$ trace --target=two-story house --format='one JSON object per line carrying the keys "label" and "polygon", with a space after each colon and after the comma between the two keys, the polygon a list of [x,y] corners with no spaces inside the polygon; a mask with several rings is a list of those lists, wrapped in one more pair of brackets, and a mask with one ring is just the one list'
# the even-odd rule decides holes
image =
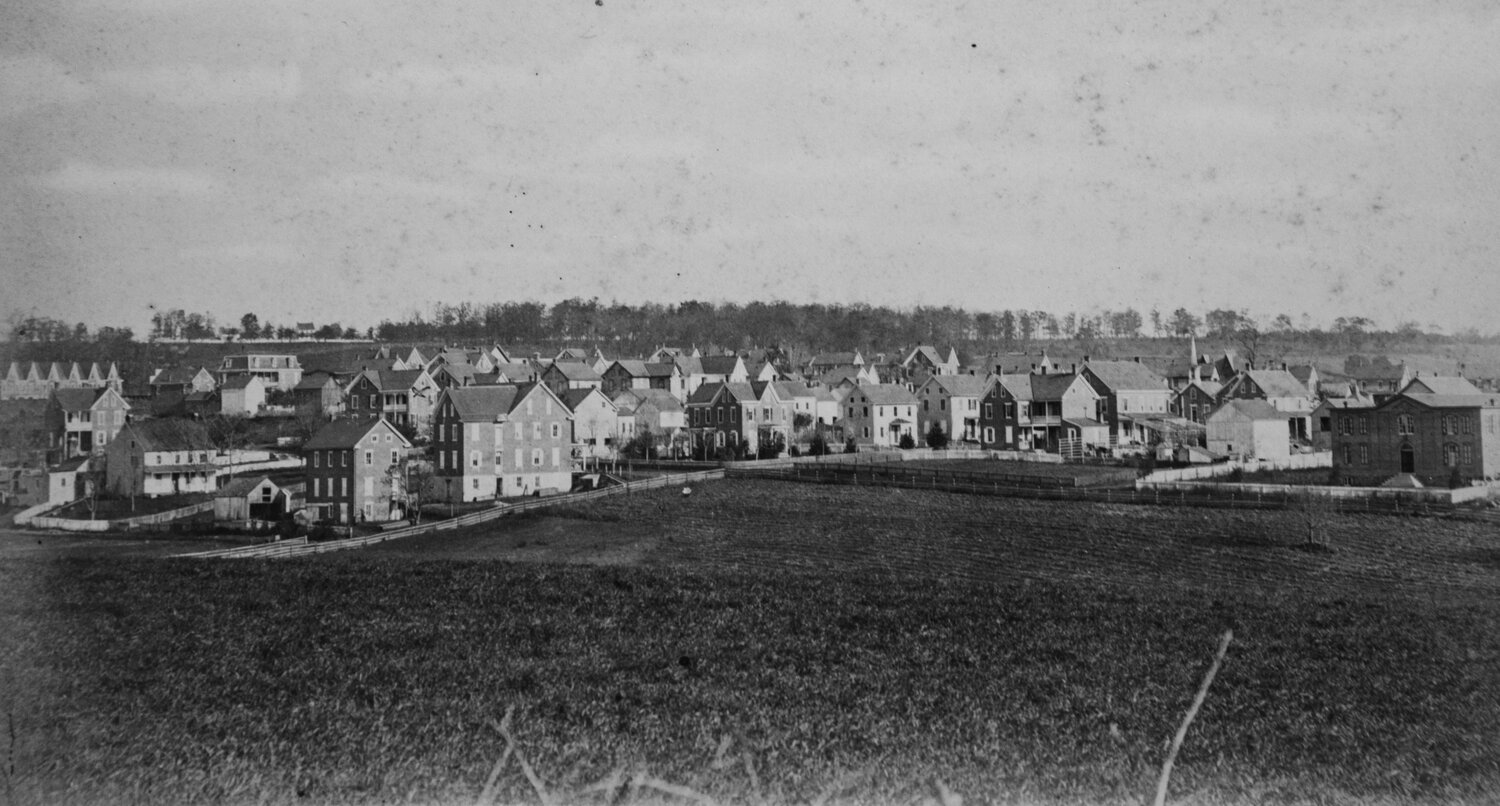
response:
{"label": "two-story house", "polygon": [[341,414],[345,409],[343,386],[336,377],[329,373],[321,371],[314,371],[305,374],[294,390],[295,409],[299,415],[330,416]]}
{"label": "two-story house", "polygon": [[956,351],[951,346],[944,355],[931,345],[917,345],[900,363],[902,374],[916,384],[920,384],[930,377],[935,376],[960,374],[960,360]]}
{"label": "two-story house", "polygon": [[303,447],[306,505],[320,520],[348,524],[360,522],[382,522],[398,518],[404,513],[405,483],[401,470],[411,444],[395,426],[383,417],[367,419],[336,421],[321,428]]}
{"label": "two-story house", "polygon": [[125,425],[131,406],[117,391],[108,387],[96,388],[60,388],[53,390],[44,411],[44,419],[53,449],[64,459],[101,452]]}
{"label": "two-story house", "polygon": [[1219,404],[1222,384],[1214,381],[1201,379],[1192,379],[1173,393],[1169,410],[1174,415],[1200,425],[1205,424],[1208,416]]}
{"label": "two-story house", "polygon": [[155,496],[213,492],[217,487],[219,467],[215,460],[219,452],[205,427],[198,421],[172,418],[127,423],[105,449],[106,489],[114,496]]}
{"label": "two-story house", "polygon": [[563,397],[569,391],[579,390],[600,389],[603,385],[603,377],[587,363],[569,360],[567,361],[555,361],[546,367],[540,374],[540,381],[559,397]]}
{"label": "two-story house", "polygon": [[621,359],[612,363],[602,375],[602,390],[612,399],[622,392],[637,389],[665,389],[680,401],[687,401],[686,380],[680,368],[674,362],[656,362]]}
{"label": "two-story house", "polygon": [[989,385],[989,377],[944,372],[940,374],[929,374],[915,392],[920,404],[917,414],[917,432],[924,440],[934,424],[939,425],[952,442],[979,442],[982,434],[980,401]]}
{"label": "two-story house", "polygon": [[1065,447],[1082,451],[1108,445],[1108,425],[1096,418],[1100,397],[1093,387],[1077,373],[1030,372],[997,375],[985,390],[980,402],[981,444],[1012,450],[1039,450],[1054,453],[1062,452]]}
{"label": "two-story house", "polygon": [[699,387],[689,399],[685,407],[694,455],[709,455],[721,448],[752,454],[777,436],[790,445],[792,421],[791,406],[778,398],[774,384],[738,382],[731,383],[709,382]]}
{"label": "two-story house", "polygon": [[355,377],[345,389],[346,410],[351,414],[383,417],[396,426],[407,428],[423,438],[430,425],[434,403],[439,389],[425,369],[409,370],[367,370]]}
{"label": "two-story house", "polygon": [[211,392],[217,388],[218,382],[214,375],[205,367],[195,366],[158,369],[149,380],[149,385],[154,396],[175,393],[184,395],[193,392]]}
{"label": "two-story house", "polygon": [[1139,361],[1085,361],[1080,373],[1100,397],[1098,410],[1093,418],[1108,424],[1111,438],[1119,444],[1149,443],[1157,432],[1150,421],[1170,415],[1171,392],[1164,378]]}
{"label": "two-story house", "polygon": [[616,446],[615,440],[619,429],[619,408],[597,387],[566,390],[560,397],[571,413],[572,451],[575,459],[584,461],[615,456]]}
{"label": "two-story house", "polygon": [[852,388],[842,400],[844,434],[860,445],[883,447],[899,447],[902,436],[910,436],[914,444],[922,445],[923,435],[916,433],[918,398],[902,384],[866,384]]}
{"label": "two-story house", "polygon": [[441,392],[434,413],[433,434],[434,472],[445,500],[472,501],[569,491],[572,484],[572,414],[564,402],[542,383],[529,383],[451,388]]}

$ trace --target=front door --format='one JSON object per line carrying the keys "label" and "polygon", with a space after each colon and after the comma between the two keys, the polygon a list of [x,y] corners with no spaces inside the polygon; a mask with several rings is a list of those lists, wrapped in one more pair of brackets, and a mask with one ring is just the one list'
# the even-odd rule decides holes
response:
{"label": "front door", "polygon": [[1402,473],[1413,473],[1415,469],[1414,449],[1409,445],[1402,445],[1400,449],[1400,464]]}

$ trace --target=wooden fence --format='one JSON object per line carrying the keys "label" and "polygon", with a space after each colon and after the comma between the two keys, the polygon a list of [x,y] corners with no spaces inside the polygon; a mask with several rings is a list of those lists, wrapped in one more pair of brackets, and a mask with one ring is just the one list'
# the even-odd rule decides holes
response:
{"label": "wooden fence", "polygon": [[1285,486],[1277,486],[1274,490],[1238,491],[1231,485],[1210,484],[1196,485],[1171,485],[1180,489],[1167,489],[1167,484],[1141,488],[1012,485],[994,477],[976,474],[914,473],[903,468],[861,467],[856,469],[804,466],[792,468],[736,468],[730,472],[734,478],[756,478],[805,483],[892,487],[1043,500],[1234,509],[1287,509],[1315,505],[1332,512],[1408,514],[1432,514],[1452,511],[1452,503],[1441,500],[1412,501],[1398,497],[1377,497],[1373,496],[1319,499],[1312,502]]}

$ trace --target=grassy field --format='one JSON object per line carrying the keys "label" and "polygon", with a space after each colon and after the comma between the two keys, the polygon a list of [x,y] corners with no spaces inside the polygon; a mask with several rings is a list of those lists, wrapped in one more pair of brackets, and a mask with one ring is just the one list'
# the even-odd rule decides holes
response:
{"label": "grassy field", "polygon": [[1070,482],[1075,479],[1090,480],[1122,477],[1133,480],[1135,476],[1134,468],[1118,466],[983,459],[925,459],[913,462],[895,462],[882,465],[896,470],[912,470],[920,472],[952,473],[969,476],[995,476],[1011,478],[1031,478],[1043,482]]}
{"label": "grassy field", "polygon": [[[590,791],[592,783],[644,774],[728,802],[921,803],[947,788],[971,803],[1141,803],[1224,628],[1237,638],[1177,762],[1174,803],[1491,803],[1500,781],[1500,540],[1492,526],[1410,518],[1323,516],[1332,551],[1302,551],[1293,514],[1067,505],[920,492],[718,481],[597,502],[414,541],[297,562],[195,562],[80,555],[14,556],[0,566],[0,687],[14,736],[5,793],[11,802],[474,803],[506,743],[491,724],[510,709],[518,747],[559,802],[686,801],[627,787]],[[537,802],[538,796],[512,762],[498,780],[499,802]]]}

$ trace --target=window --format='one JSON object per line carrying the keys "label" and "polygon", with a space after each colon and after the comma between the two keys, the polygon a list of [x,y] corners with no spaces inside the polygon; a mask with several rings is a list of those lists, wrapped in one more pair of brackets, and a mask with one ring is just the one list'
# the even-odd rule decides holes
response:
{"label": "window", "polygon": [[[984,419],[993,419],[993,404],[988,402],[984,403]],[[987,439],[987,441],[994,441],[991,439]]]}
{"label": "window", "polygon": [[313,467],[316,468],[320,467],[320,456],[319,452],[315,451],[313,453]]}
{"label": "window", "polygon": [[532,424],[532,439],[540,439],[541,435],[541,423],[534,421]]}
{"label": "window", "polygon": [[475,490],[479,490],[479,479],[476,477],[471,479],[471,489]]}
{"label": "window", "polygon": [[477,449],[470,452],[470,464],[471,468],[478,468],[480,464],[480,453]]}
{"label": "window", "polygon": [[560,438],[561,432],[560,423],[551,423],[551,436],[555,439]]}
{"label": "window", "polygon": [[1456,467],[1458,463],[1458,446],[1452,443],[1448,443],[1443,446],[1444,465],[1448,467]]}
{"label": "window", "polygon": [[1368,434],[1368,418],[1362,414],[1358,419],[1359,434],[1363,435]]}
{"label": "window", "polygon": [[1472,445],[1465,444],[1460,447],[1461,457],[1461,463],[1466,466],[1473,464]]}
{"label": "window", "polygon": [[1369,445],[1359,445],[1359,464],[1369,464]]}
{"label": "window", "polygon": [[373,450],[365,450],[364,453],[364,462],[365,466],[371,466],[373,463]]}
{"label": "window", "polygon": [[940,410],[946,410],[946,399],[939,399],[940,406]]}
{"label": "window", "polygon": [[543,462],[543,454],[541,448],[535,448],[532,452],[532,466],[541,466]]}
{"label": "window", "polygon": [[393,449],[390,453],[390,464],[394,465],[398,464],[398,451]]}
{"label": "window", "polygon": [[1397,416],[1397,430],[1399,435],[1412,435],[1415,433],[1414,424],[1414,417],[1410,414],[1401,414]]}
{"label": "window", "polygon": [[1352,446],[1347,444],[1342,445],[1343,460],[1343,464],[1347,465],[1352,464]]}

